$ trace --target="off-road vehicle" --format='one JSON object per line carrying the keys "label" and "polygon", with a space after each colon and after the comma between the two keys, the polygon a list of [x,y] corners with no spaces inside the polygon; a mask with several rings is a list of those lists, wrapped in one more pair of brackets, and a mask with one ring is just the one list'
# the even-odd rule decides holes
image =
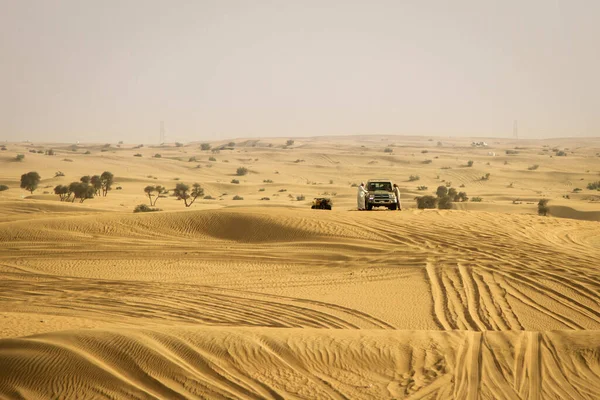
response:
{"label": "off-road vehicle", "polygon": [[373,207],[386,207],[392,210],[396,210],[397,206],[397,199],[393,189],[393,182],[388,179],[372,179],[367,181],[366,188],[368,194],[365,199],[365,205],[367,210],[372,210]]}

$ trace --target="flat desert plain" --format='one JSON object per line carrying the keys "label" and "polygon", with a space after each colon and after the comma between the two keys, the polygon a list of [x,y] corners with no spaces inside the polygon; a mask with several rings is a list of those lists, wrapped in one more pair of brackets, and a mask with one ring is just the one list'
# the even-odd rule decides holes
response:
{"label": "flat desert plain", "polygon": [[[209,143],[215,151],[199,149],[202,142],[164,145],[106,144],[9,143],[0,152],[0,184],[9,187],[0,194],[0,398],[12,399],[86,398],[147,399],[599,399],[600,389],[600,192],[586,186],[600,180],[600,138],[523,140],[372,136],[297,138],[288,146],[287,138],[239,139]],[[389,178],[401,186],[403,211],[356,211],[357,184],[372,178]],[[106,196],[61,203],[53,188],[106,171],[114,173],[114,184]],[[453,203],[451,210],[418,210],[414,198],[434,194],[439,185],[466,192],[470,201]],[[177,183],[200,183],[205,193],[188,208],[171,194]],[[159,184],[172,191],[157,200],[159,212],[133,213],[134,207],[148,202],[144,187]],[[38,172],[42,180],[33,194],[19,188],[21,175],[30,171]],[[331,197],[333,211],[310,209],[313,197]],[[538,216],[538,200],[547,198],[550,216]],[[487,147],[471,146],[471,142],[487,141]],[[249,173],[237,176],[240,166]]]}

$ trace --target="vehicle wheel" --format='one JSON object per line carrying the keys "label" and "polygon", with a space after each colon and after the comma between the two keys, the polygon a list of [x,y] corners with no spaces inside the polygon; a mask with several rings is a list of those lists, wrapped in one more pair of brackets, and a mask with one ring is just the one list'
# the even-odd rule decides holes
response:
{"label": "vehicle wheel", "polygon": [[316,207],[317,206],[313,205],[312,204],[311,209],[316,209]]}
{"label": "vehicle wheel", "polygon": [[388,206],[389,210],[396,210],[396,204],[391,204],[393,205]]}
{"label": "vehicle wheel", "polygon": [[368,203],[366,203],[366,210],[370,210],[368,211],[372,210],[373,206],[372,204]]}
{"label": "vehicle wheel", "polygon": [[325,206],[324,209],[329,210],[333,209],[332,208],[331,206]]}

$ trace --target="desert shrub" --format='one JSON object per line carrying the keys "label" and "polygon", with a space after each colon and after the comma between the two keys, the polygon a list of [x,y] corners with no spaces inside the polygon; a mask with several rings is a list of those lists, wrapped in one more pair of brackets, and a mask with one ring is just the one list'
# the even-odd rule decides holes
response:
{"label": "desert shrub", "polygon": [[176,147],[183,147],[184,145],[183,143],[177,142],[175,144]]}
{"label": "desert shrub", "polygon": [[515,150],[509,150],[511,149],[507,150],[504,152],[508,155],[515,155],[519,154],[519,151]]}
{"label": "desert shrub", "polygon": [[163,156],[161,154],[157,153],[154,155],[154,158],[160,158]]}
{"label": "desert shrub", "polygon": [[188,162],[197,162],[197,160],[195,156],[191,156],[193,157],[189,157]]}
{"label": "desert shrub", "polygon": [[172,178],[176,181],[179,181],[181,179],[178,177]]}
{"label": "desert shrub", "polygon": [[35,191],[38,186],[41,179],[40,175],[36,172],[35,171],[31,171],[21,176],[20,187],[29,191],[32,193]]}
{"label": "desert shrub", "polygon": [[248,174],[249,170],[245,167],[238,167],[236,171],[236,174],[239,176],[243,176]]}
{"label": "desert shrub", "polygon": [[448,195],[448,191],[447,187],[443,186],[438,186],[436,193],[437,197],[440,198],[444,197]]}
{"label": "desert shrub", "polygon": [[134,157],[142,157],[142,154],[141,153],[138,153],[134,154]]}
{"label": "desert shrub", "polygon": [[295,145],[293,144],[296,142],[293,142],[295,141],[290,139],[286,141],[286,145],[289,146]]}
{"label": "desert shrub", "polygon": [[[99,151],[103,152],[107,152],[110,150],[107,148],[103,148]],[[77,150],[72,150],[75,151]]]}
{"label": "desert shrub", "polygon": [[357,187],[360,186],[356,183],[353,183],[352,182],[351,187]]}
{"label": "desert shrub", "polygon": [[440,141],[438,141],[437,144],[438,147],[442,147],[443,145],[444,144]]}
{"label": "desert shrub", "polygon": [[538,164],[534,164],[534,165],[528,167],[528,170],[536,170],[540,167],[539,166]]}
{"label": "desert shrub", "polygon": [[451,209],[453,200],[450,196],[443,196],[445,197],[440,197],[438,200],[438,208],[441,209]]}
{"label": "desert shrub", "polygon": [[236,196],[233,196],[232,200],[244,200],[244,198],[238,195],[234,195]]}
{"label": "desert shrub", "polygon": [[556,152],[556,156],[567,156],[567,153],[565,151],[559,150],[561,151]]}
{"label": "desert shrub", "polygon": [[222,160],[222,162],[227,163],[229,163],[229,160]]}
{"label": "desert shrub", "polygon": [[200,149],[204,151],[210,150],[211,149],[211,145],[208,143],[203,143],[200,145]]}
{"label": "desert shrub", "polygon": [[234,142],[229,142],[227,146],[230,147],[235,147],[236,143]]}
{"label": "desert shrub", "polygon": [[1,145],[3,146],[0,146],[0,150],[4,151],[8,150],[7,149],[5,145]]}
{"label": "desert shrub", "polygon": [[142,212],[152,212],[161,211],[161,209],[152,207],[147,206],[149,205],[144,204],[140,204],[135,207],[133,212],[135,213]]}
{"label": "desert shrub", "polygon": [[467,163],[468,168],[469,167],[472,167],[474,163],[474,162],[473,160],[469,160]]}
{"label": "desert shrub", "polygon": [[268,197],[263,197],[259,200],[268,201],[271,199]]}
{"label": "desert shrub", "polygon": [[293,162],[295,163],[298,163],[305,162],[305,160],[301,159],[297,159]]}
{"label": "desert shrub", "polygon": [[[595,181],[597,182],[592,182],[587,184],[587,189],[590,190],[600,190],[600,181]],[[580,188],[579,190],[581,190]]]}
{"label": "desert shrub", "polygon": [[261,188],[260,187],[259,192],[264,192],[265,190],[265,188]]}
{"label": "desert shrub", "polygon": [[213,162],[217,161],[216,158],[211,156],[210,158],[209,156],[209,161],[213,161]]}
{"label": "desert shrub", "polygon": [[34,153],[34,154],[38,152],[34,149],[30,149],[29,151],[30,153]]}
{"label": "desert shrub", "polygon": [[481,177],[482,182],[483,181],[485,181],[489,180],[489,179],[491,175],[490,173],[486,173],[485,175]]}
{"label": "desert shrub", "polygon": [[389,147],[386,147],[384,150],[385,153],[392,153],[393,151],[393,149]]}
{"label": "desert shrub", "polygon": [[40,154],[44,154],[44,151],[42,150],[38,150],[37,153]]}
{"label": "desert shrub", "polygon": [[428,150],[423,150],[420,152],[424,154],[428,153]]}
{"label": "desert shrub", "polygon": [[183,183],[178,183],[172,194],[177,197],[178,200],[184,200],[185,207],[190,207],[198,197],[204,196],[204,190],[198,183],[194,183],[191,189],[191,191],[189,186]]}
{"label": "desert shrub", "polygon": [[421,163],[426,164],[431,164],[432,162],[432,160],[430,159],[426,159],[428,160],[425,160]]}
{"label": "desert shrub", "polygon": [[55,178],[58,177],[62,177],[66,175],[62,172],[60,171],[56,171],[54,176]]}
{"label": "desert shrub", "polygon": [[73,162],[73,160],[71,159],[66,158],[61,161],[68,162]]}
{"label": "desert shrub", "polygon": [[410,181],[416,181],[420,180],[420,176],[418,175],[410,175],[409,180]]}
{"label": "desert shrub", "polygon": [[91,151],[87,150],[84,154],[87,155],[91,154]]}
{"label": "desert shrub", "polygon": [[417,203],[417,208],[420,209],[433,209],[437,207],[438,200],[439,199],[433,196],[427,195],[428,196],[424,196],[416,197],[415,199]]}
{"label": "desert shrub", "polygon": [[0,185],[0,192],[3,191],[5,191],[9,189],[10,188],[6,185]]}
{"label": "desert shrub", "polygon": [[230,183],[235,184],[239,184],[239,180],[237,179],[232,179]]}
{"label": "desert shrub", "polygon": [[24,154],[17,154],[15,158],[15,160],[19,162],[24,160],[25,156]]}
{"label": "desert shrub", "polygon": [[303,201],[305,200],[305,196],[302,194],[297,196],[296,195],[296,200],[299,201]]}
{"label": "desert shrub", "polygon": [[287,189],[280,189],[279,192],[287,192]]}
{"label": "desert shrub", "polygon": [[203,199],[208,200],[214,200],[215,198],[210,195],[205,195]]}
{"label": "desert shrub", "polygon": [[48,149],[50,150],[47,150],[45,154],[48,155],[52,156],[56,154],[55,153],[53,149]]}
{"label": "desert shrub", "polygon": [[452,186],[452,182],[451,181],[447,181],[445,184],[446,187],[450,188]]}
{"label": "desert shrub", "polygon": [[270,179],[266,179],[262,181],[264,182],[262,183],[272,183],[274,182]]}
{"label": "desert shrub", "polygon": [[482,200],[482,198],[480,197],[475,196],[477,197],[472,197],[471,200],[471,202],[481,202]]}
{"label": "desert shrub", "polygon": [[[574,193],[578,193],[582,191],[582,189],[580,188],[574,188],[572,192]],[[600,184],[600,181],[599,182]]]}
{"label": "desert shrub", "polygon": [[426,186],[419,186],[418,185],[417,190],[422,191],[428,190],[428,187]]}
{"label": "desert shrub", "polygon": [[114,189],[118,190],[122,190],[122,187],[120,186],[118,186]]}
{"label": "desert shrub", "polygon": [[538,215],[543,216],[547,216],[549,213],[549,208],[547,205],[549,201],[548,199],[540,199],[538,203]]}

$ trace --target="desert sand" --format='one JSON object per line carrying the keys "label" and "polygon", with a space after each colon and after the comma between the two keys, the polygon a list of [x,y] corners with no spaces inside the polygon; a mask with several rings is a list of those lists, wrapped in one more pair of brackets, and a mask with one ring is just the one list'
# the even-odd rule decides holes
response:
{"label": "desert sand", "polygon": [[[600,192],[586,189],[588,183],[600,180],[600,138],[529,140],[385,136],[297,138],[287,147],[285,138],[233,139],[235,146],[215,152],[200,150],[200,142],[179,145],[10,143],[0,153],[0,184],[10,188],[0,193],[0,398],[17,399],[77,398],[346,399],[598,399],[600,393]],[[371,178],[390,178],[401,187],[403,211],[356,211],[356,184]],[[107,171],[113,172],[116,181],[108,195],[80,202],[61,202],[52,188]],[[171,195],[158,199],[159,212],[133,213],[134,206],[149,202],[143,187],[160,184],[172,190],[178,182],[202,184],[206,196],[188,208]],[[452,210],[417,210],[414,199],[447,184],[482,200],[454,203]],[[34,194],[19,188],[20,175],[36,170],[43,179]],[[309,209],[314,196],[333,199],[332,211]],[[550,216],[537,216],[537,201],[549,198]],[[487,141],[487,147],[471,147],[471,141]],[[238,166],[248,168],[248,175],[236,176]],[[211,142],[213,149],[231,141]],[[53,156],[31,151],[55,150]]]}

